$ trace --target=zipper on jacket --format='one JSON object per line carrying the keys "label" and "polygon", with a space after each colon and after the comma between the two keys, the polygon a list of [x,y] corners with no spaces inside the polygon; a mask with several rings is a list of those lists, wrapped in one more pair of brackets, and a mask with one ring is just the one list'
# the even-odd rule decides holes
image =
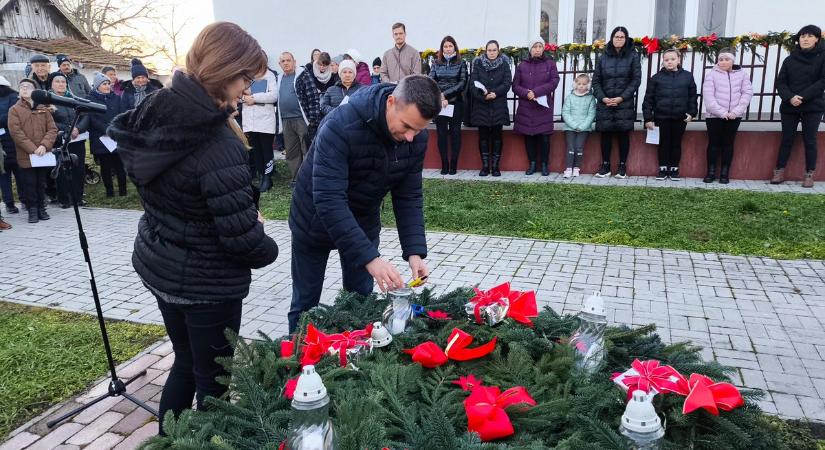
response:
{"label": "zipper on jacket", "polygon": [[729,105],[728,112],[731,112],[732,100],[732,84],[731,80],[730,71],[727,72],[727,73],[729,84]]}

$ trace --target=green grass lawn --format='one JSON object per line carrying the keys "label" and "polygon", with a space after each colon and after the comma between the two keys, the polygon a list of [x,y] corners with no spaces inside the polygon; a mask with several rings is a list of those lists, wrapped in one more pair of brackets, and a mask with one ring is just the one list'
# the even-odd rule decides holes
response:
{"label": "green grass lawn", "polygon": [[[593,186],[565,184],[527,184],[425,180],[425,219],[429,230],[645,247],[764,256],[787,259],[806,258],[825,259],[825,196],[728,190]],[[261,198],[261,211],[269,219],[287,219],[290,198],[285,165],[279,162],[277,186]],[[128,197],[104,198],[102,184],[88,188],[88,202],[96,206],[120,208],[141,208],[132,186]],[[382,215],[387,227],[395,224],[389,200]]]}
{"label": "green grass lawn", "polygon": [[[11,431],[51,406],[79,393],[97,379],[107,374],[108,370],[97,320],[94,316],[23,306],[0,301],[0,442]],[[108,321],[108,331],[114,356],[117,362],[126,361],[165,335],[163,327],[116,321]]]}

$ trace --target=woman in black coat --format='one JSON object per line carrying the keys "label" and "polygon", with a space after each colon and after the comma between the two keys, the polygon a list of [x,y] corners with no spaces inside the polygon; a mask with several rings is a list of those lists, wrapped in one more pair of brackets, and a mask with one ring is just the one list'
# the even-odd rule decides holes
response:
{"label": "woman in black coat", "polygon": [[[467,83],[467,66],[459,54],[459,48],[453,36],[447,36],[442,39],[438,54],[431,67],[429,77],[436,81],[443,96],[441,107],[445,108],[449,105],[453,105],[453,113],[451,117],[439,115],[435,120],[437,129],[438,145],[442,165],[441,174],[456,174],[459,155],[461,147],[461,125],[463,114],[463,100],[462,96]],[[449,145],[451,139],[452,155],[449,155]]]}
{"label": "woman in black coat", "polygon": [[192,406],[194,395],[198,409],[203,409],[205,396],[219,397],[226,392],[226,386],[216,381],[216,377],[226,375],[224,368],[215,361],[216,357],[232,358],[233,350],[224,333],[227,328],[236,333],[240,330],[243,299],[248,295],[251,281],[251,269],[267,266],[277,258],[277,245],[265,232],[262,217],[255,207],[247,156],[247,144],[242,131],[233,117],[237,100],[255,79],[262,77],[267,69],[267,57],[256,41],[234,23],[217,22],[207,26],[195,40],[186,58],[186,72],[176,72],[169,88],[160,90],[148,97],[137,107],[117,117],[109,129],[109,135],[118,142],[118,150],[140,196],[145,211],[139,223],[132,260],[136,271],[146,286],[155,296],[175,353],[174,363],[163,390],[159,407],[161,417],[170,412],[175,415]]}
{"label": "woman in black coat", "polygon": [[602,167],[596,175],[598,177],[608,177],[612,174],[610,163],[613,137],[619,138],[620,162],[616,178],[626,178],[626,164],[630,146],[629,140],[636,118],[634,96],[641,83],[641,73],[640,54],[634,49],[633,42],[626,28],[621,26],[614,29],[604,53],[597,61],[593,76],[592,84],[595,96],[598,102],[594,129],[601,132],[601,143],[603,159]]}
{"label": "woman in black coat", "polygon": [[[63,209],[70,208],[69,191],[80,206],[84,206],[83,196],[85,181],[86,140],[75,142],[69,142],[68,151],[72,154],[77,156],[77,160],[73,166],[71,184],[63,176],[61,172],[57,187],[57,197]],[[75,109],[66,106],[53,105],[53,118],[61,136],[55,143],[55,149],[63,146],[63,139],[74,140],[80,134],[86,131],[83,127],[88,126],[88,121],[82,118],[74,129],[72,125],[75,118]],[[61,74],[55,74],[53,78],[50,91],[56,95],[69,98],[75,98],[68,86],[68,80]]]}
{"label": "woman in black coat", "polygon": [[[491,171],[493,176],[501,176],[499,166],[502,148],[502,126],[510,124],[510,116],[506,96],[511,87],[512,77],[509,57],[500,53],[498,41],[492,40],[487,43],[485,55],[474,59],[470,81],[470,90],[474,100],[471,112],[471,124],[478,127],[479,135],[479,148],[483,167],[478,176],[487,176]],[[477,87],[476,83],[483,85],[484,89]]]}
{"label": "woman in black coat", "polygon": [[821,41],[821,29],[814,25],[806,25],[795,36],[796,46],[789,56],[784,60],[776,81],[776,88],[782,100],[780,108],[782,127],[782,138],[778,157],[771,184],[781,184],[784,180],[784,170],[791,152],[798,124],[802,122],[802,130],[805,152],[806,170],[802,186],[812,188],[814,184],[813,175],[816,168],[817,148],[816,135],[825,110],[825,47]]}
{"label": "woman in black coat", "polygon": [[[126,173],[117,149],[111,149],[100,139],[106,136],[106,130],[115,117],[126,110],[122,98],[113,92],[108,77],[98,72],[94,76],[93,89],[87,99],[93,102],[106,105],[107,109],[106,113],[94,113],[85,115],[83,121],[83,128],[88,129],[90,136],[90,150],[101,166],[101,175],[106,191],[106,197],[114,197],[114,192],[112,177],[113,173],[117,176],[119,196],[127,196],[127,186]],[[109,142],[109,146],[115,145]]]}

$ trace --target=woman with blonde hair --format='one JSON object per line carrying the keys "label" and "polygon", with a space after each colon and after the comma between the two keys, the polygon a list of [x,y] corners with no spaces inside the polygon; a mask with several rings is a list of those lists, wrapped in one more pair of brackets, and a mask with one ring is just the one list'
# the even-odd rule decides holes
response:
{"label": "woman with blonde hair", "polygon": [[267,57],[256,40],[237,25],[218,21],[201,30],[187,55],[185,69],[175,73],[171,85],[146,98],[136,109],[120,115],[109,129],[109,136],[115,140],[129,176],[137,187],[145,212],[140,221],[132,259],[133,266],[145,285],[155,296],[175,353],[175,360],[160,400],[161,419],[168,411],[176,415],[191,407],[194,395],[198,409],[203,409],[205,396],[221,397],[227,389],[214,378],[227,374],[222,366],[215,362],[215,357],[231,357],[234,351],[224,334],[227,327],[237,333],[241,324],[242,301],[249,293],[252,269],[266,266],[276,259],[279,247],[264,231],[263,220],[253,201],[245,138],[234,117],[238,100],[255,79],[262,77],[267,69]]}

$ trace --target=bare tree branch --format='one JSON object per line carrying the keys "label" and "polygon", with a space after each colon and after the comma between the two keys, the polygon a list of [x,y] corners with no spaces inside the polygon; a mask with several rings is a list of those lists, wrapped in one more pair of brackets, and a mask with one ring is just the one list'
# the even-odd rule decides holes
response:
{"label": "bare tree branch", "polygon": [[158,0],[55,0],[69,14],[72,19],[92,40],[95,45],[106,45],[110,47],[110,51],[125,56],[152,56],[160,53],[161,49],[155,49],[156,45],[149,45],[145,39],[141,39],[139,29],[141,24],[156,22],[161,18]]}

